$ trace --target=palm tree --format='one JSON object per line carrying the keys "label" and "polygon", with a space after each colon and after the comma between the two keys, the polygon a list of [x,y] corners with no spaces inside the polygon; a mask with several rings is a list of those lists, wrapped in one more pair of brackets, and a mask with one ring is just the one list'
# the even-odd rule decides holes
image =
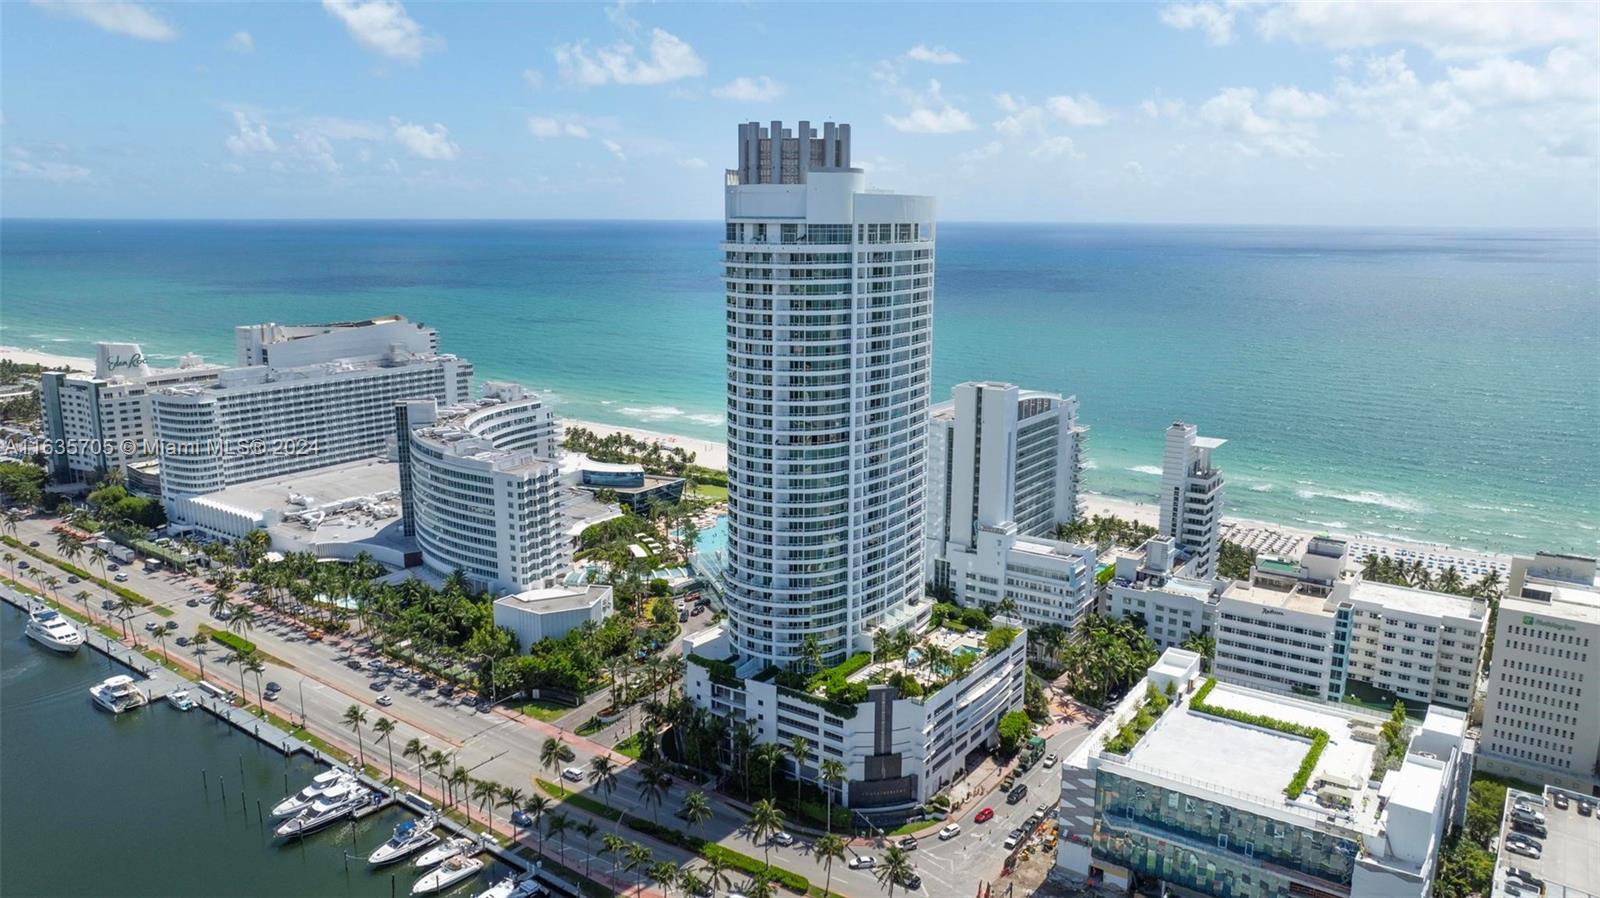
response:
{"label": "palm tree", "polygon": [[743,775],[744,795],[745,800],[749,801],[750,791],[750,763],[751,751],[756,739],[753,724],[747,720],[737,725],[733,731],[733,757],[738,761]]}
{"label": "palm tree", "polygon": [[652,808],[652,821],[658,823],[658,814],[660,805],[667,793],[667,789],[663,785],[660,778],[652,771],[647,770],[643,774],[638,784],[641,800]]}
{"label": "palm tree", "polygon": [[694,871],[687,868],[678,873],[676,885],[687,898],[698,895],[709,888],[706,882]]}
{"label": "palm tree", "polygon": [[57,556],[69,561],[74,561],[81,556],[83,549],[82,543],[74,536],[64,531],[58,531],[56,541]]}
{"label": "palm tree", "polygon": [[[253,674],[257,681],[258,687],[258,704],[262,714],[266,714],[262,689],[261,676],[265,669],[264,665],[255,653],[251,652],[241,659],[241,671]],[[164,630],[157,630],[158,634],[164,633]]]}
{"label": "palm tree", "polygon": [[91,624],[94,624],[94,616],[89,602],[92,597],[90,593],[86,590],[79,590],[73,597],[80,601]]}
{"label": "palm tree", "polygon": [[560,860],[564,866],[565,839],[566,833],[571,826],[571,821],[565,813],[553,813],[546,822],[546,835],[558,839],[560,846]]}
{"label": "palm tree", "polygon": [[831,868],[834,860],[844,860],[846,846],[843,838],[830,833],[816,840],[813,847],[814,858],[824,866],[826,877],[825,881],[824,894],[828,894],[831,887]]}
{"label": "palm tree", "polygon": [[[600,828],[590,820],[584,819],[573,827],[587,842],[591,841]],[[585,865],[585,877],[589,877],[592,852],[585,851],[584,861]]]}
{"label": "palm tree", "polygon": [[777,898],[776,891],[769,876],[763,873],[756,873],[745,890],[747,898]]}
{"label": "palm tree", "polygon": [[470,798],[479,802],[480,811],[484,811],[488,803],[496,797],[498,789],[497,785],[490,781],[469,777],[471,791]]}
{"label": "palm tree", "polygon": [[827,798],[827,833],[831,834],[831,812],[835,787],[843,783],[847,775],[847,768],[843,762],[835,759],[823,759],[820,764],[819,773],[819,778],[823,785]]}
{"label": "palm tree", "polygon": [[231,611],[227,624],[227,630],[241,636],[253,630],[255,623],[255,614],[248,606],[242,603],[234,603],[229,606]]}
{"label": "palm tree", "polygon": [[122,624],[125,640],[128,636],[128,622],[138,606],[129,595],[119,595],[114,604],[114,609]]}
{"label": "palm tree", "polygon": [[[454,795],[456,788],[460,787],[463,800],[469,797],[468,787],[472,779],[468,770],[463,766],[457,765],[450,771],[449,778],[452,795]],[[469,824],[471,821],[471,810],[470,799],[463,802]]]}
{"label": "palm tree", "polygon": [[770,798],[774,793],[773,778],[775,770],[784,757],[784,748],[774,743],[765,743],[756,748],[755,753],[757,760],[765,766],[768,774],[768,790],[767,794]]}
{"label": "palm tree", "polygon": [[191,639],[192,649],[200,665],[201,680],[205,680],[204,660],[209,651],[208,647],[210,640],[209,634],[200,629]]}
{"label": "palm tree", "polygon": [[388,756],[391,781],[395,778],[392,743],[391,736],[397,726],[395,722],[385,717],[379,717],[373,724],[373,730],[378,734],[378,740],[386,745]]}
{"label": "palm tree", "polygon": [[[163,626],[158,626],[153,632],[153,638],[157,640],[160,645],[165,660],[170,664],[170,657],[165,646],[165,641],[170,635],[168,630]],[[87,591],[80,591],[79,597],[84,597],[88,596]]]}
{"label": "palm tree", "polygon": [[1000,600],[995,606],[998,617],[1011,618],[1015,617],[1017,609],[1017,604],[1013,598],[1008,595]]}
{"label": "palm tree", "polygon": [[882,861],[875,871],[874,876],[892,898],[896,886],[900,885],[912,875],[913,867],[908,852],[897,845],[891,845],[885,852]]}
{"label": "palm tree", "polygon": [[801,800],[801,791],[803,783],[803,767],[810,757],[810,743],[803,735],[793,735],[787,747],[794,764],[796,784],[796,796],[797,802]]}
{"label": "palm tree", "polygon": [[[670,896],[671,889],[678,883],[678,866],[668,861],[660,861],[650,865],[648,872],[648,879],[662,886],[664,893]],[[642,882],[639,891],[642,895]]]}
{"label": "palm tree", "polygon": [[362,727],[367,721],[366,713],[358,704],[351,704],[345,712],[342,718],[342,722],[354,731],[358,738],[358,754],[360,765],[364,767],[364,745],[362,739]]}
{"label": "palm tree", "polygon": [[625,870],[640,870],[638,882],[639,893],[642,894],[644,871],[654,859],[649,849],[638,843],[632,843],[627,848],[624,855],[625,861],[623,865]]}
{"label": "palm tree", "polygon": [[708,887],[714,889],[727,889],[732,885],[725,858],[719,853],[706,859],[701,869]]}
{"label": "palm tree", "polygon": [[823,653],[820,641],[814,633],[808,633],[803,638],[801,644],[801,656],[807,662],[810,672],[816,672],[821,670],[823,666]]}
{"label": "palm tree", "polygon": [[402,756],[407,759],[415,759],[418,765],[417,774],[419,788],[422,781],[422,775],[423,765],[427,757],[427,749],[425,745],[419,738],[413,737],[407,743],[402,752]]}
{"label": "palm tree", "polygon": [[762,799],[752,806],[748,827],[753,838],[762,843],[767,867],[770,870],[770,853],[771,837],[782,830],[785,822],[783,814],[770,799]]}
{"label": "palm tree", "polygon": [[1,557],[7,566],[11,568],[11,578],[16,580],[16,569],[15,564],[18,559],[14,553],[6,550]]}
{"label": "palm tree", "polygon": [[602,840],[602,846],[600,853],[612,856],[612,865],[611,878],[615,881],[617,874],[617,868],[627,848],[627,842],[615,833],[603,835]]}
{"label": "palm tree", "polygon": [[448,786],[448,776],[450,764],[450,756],[440,750],[434,749],[429,752],[427,767],[439,776],[439,794],[441,802],[448,806],[451,795]]}
{"label": "palm tree", "polygon": [[26,516],[19,508],[9,507],[4,510],[4,520],[3,524],[5,531],[15,539],[18,525]]}
{"label": "palm tree", "polygon": [[[563,740],[553,737],[548,737],[543,742],[539,755],[541,767],[547,772],[556,771],[564,761],[562,757],[564,744]],[[564,797],[564,778],[557,776],[556,781],[563,797]]]}
{"label": "palm tree", "polygon": [[706,795],[701,791],[690,792],[685,798],[680,814],[692,828],[710,819],[713,813]]}
{"label": "palm tree", "polygon": [[514,810],[520,809],[527,799],[527,793],[520,788],[501,785],[499,789],[499,799],[496,807],[508,807]]}
{"label": "palm tree", "polygon": [[523,812],[527,814],[530,819],[529,827],[539,836],[539,849],[542,854],[543,834],[539,827],[539,821],[551,806],[550,799],[543,795],[537,794],[531,794],[520,805]]}
{"label": "palm tree", "polygon": [[47,586],[54,597],[59,601],[59,596],[57,591],[62,584],[62,580],[54,574],[50,574],[42,578],[42,582]]}
{"label": "palm tree", "polygon": [[587,775],[589,782],[601,790],[603,794],[608,812],[610,811],[609,802],[609,797],[617,782],[617,775],[613,764],[609,758],[603,755],[596,755],[591,761],[590,769]]}

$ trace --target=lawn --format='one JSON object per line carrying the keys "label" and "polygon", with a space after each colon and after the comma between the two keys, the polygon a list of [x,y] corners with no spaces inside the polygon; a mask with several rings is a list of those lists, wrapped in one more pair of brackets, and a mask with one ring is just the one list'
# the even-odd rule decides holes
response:
{"label": "lawn", "polygon": [[726,487],[712,484],[697,484],[693,495],[698,498],[720,503],[728,500],[728,491]]}
{"label": "lawn", "polygon": [[544,722],[553,722],[571,712],[573,708],[567,706],[540,700],[533,700],[517,706],[517,710],[522,713]]}

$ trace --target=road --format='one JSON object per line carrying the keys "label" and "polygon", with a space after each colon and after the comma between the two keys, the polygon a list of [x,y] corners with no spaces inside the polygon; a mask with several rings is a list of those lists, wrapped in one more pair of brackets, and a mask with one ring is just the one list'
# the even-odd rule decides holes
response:
{"label": "road", "polygon": [[[503,710],[479,712],[465,699],[453,700],[395,679],[384,692],[394,704],[380,708],[364,656],[351,645],[309,641],[291,624],[262,613],[258,625],[247,634],[259,649],[284,663],[268,663],[260,684],[275,681],[283,688],[274,708],[281,717],[305,720],[319,737],[365,756],[380,769],[388,769],[390,745],[374,745],[371,723],[381,716],[398,724],[391,738],[396,774],[414,782],[417,765],[401,757],[401,749],[412,737],[451,755],[475,777],[538,793],[533,777],[554,779],[554,773],[538,769],[539,747],[551,735],[564,739],[577,756],[570,764],[586,769],[593,755],[607,753],[620,769],[614,794],[603,796],[585,782],[574,789],[639,816],[682,825],[672,814],[692,788],[676,782],[658,809],[642,803],[637,763],[602,744],[538,720]],[[1059,794],[1059,770],[1037,766],[1020,780],[1029,786],[1028,800],[1009,806],[1001,794],[969,800],[960,813],[961,836],[941,843],[928,834],[912,857],[927,895],[948,896],[974,895],[980,882],[997,880],[1004,857],[1003,838],[1041,802],[1055,803]],[[123,585],[174,612],[168,619],[143,610],[130,623],[148,643],[145,621],[177,621],[174,635],[193,635],[201,625],[224,629],[204,604],[210,590],[202,579],[172,572],[149,573],[124,567],[130,578]],[[710,794],[714,817],[694,828],[694,833],[759,859],[764,854],[743,829],[748,815],[733,804]],[[612,824],[569,805],[561,809],[575,819],[591,819],[601,827],[592,840],[568,830],[564,863],[580,870],[588,860],[597,879],[611,870],[611,858],[600,854],[600,836],[612,832]],[[165,647],[175,657],[204,667],[208,680],[235,690],[241,685],[237,669],[224,663],[225,648],[214,644],[202,657],[168,639]],[[793,846],[771,848],[773,864],[805,875],[820,887],[827,874],[810,853],[810,839],[800,837]],[[835,863],[832,873],[833,891],[860,898],[883,892],[870,872]],[[53,518],[30,518],[18,524],[17,539],[40,542],[36,550],[54,554]],[[694,858],[687,852],[625,828],[624,837],[647,845],[658,858],[683,865]],[[1088,735],[1085,727],[1073,726],[1047,737],[1048,750],[1065,757]],[[352,703],[363,707],[369,721],[360,743],[342,719]],[[87,587],[97,616],[105,618],[98,585],[64,586],[63,599]],[[851,843],[850,852],[881,856],[885,846],[858,839]],[[994,807],[996,818],[985,824],[972,824],[972,814],[983,806]],[[256,678],[247,675],[244,691],[252,701],[257,695]],[[437,778],[425,773],[427,792],[438,794]],[[552,857],[560,853],[555,842],[545,848]],[[702,627],[709,614],[690,619]],[[523,835],[524,843],[536,844],[535,837]]]}

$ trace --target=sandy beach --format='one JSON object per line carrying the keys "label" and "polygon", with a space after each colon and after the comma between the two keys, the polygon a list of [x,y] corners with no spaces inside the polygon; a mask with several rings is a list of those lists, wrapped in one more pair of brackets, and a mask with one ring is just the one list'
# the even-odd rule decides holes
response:
{"label": "sandy beach", "polygon": [[727,453],[725,445],[717,442],[663,433],[639,428],[627,427],[573,419],[563,419],[564,427],[579,427],[603,436],[615,434],[625,434],[641,440],[658,442],[694,453],[694,465],[719,470],[727,470]]}
{"label": "sandy beach", "polygon": [[31,365],[35,364],[54,369],[69,368],[76,370],[89,371],[94,370],[94,360],[90,359],[65,356],[35,350],[31,350],[8,346],[0,346],[0,358],[20,364]]}

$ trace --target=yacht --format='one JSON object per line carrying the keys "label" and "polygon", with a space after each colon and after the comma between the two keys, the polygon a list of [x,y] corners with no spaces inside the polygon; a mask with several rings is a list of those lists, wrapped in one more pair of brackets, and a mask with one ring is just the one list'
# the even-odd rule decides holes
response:
{"label": "yacht", "polygon": [[319,799],[341,793],[356,782],[353,775],[341,769],[333,769],[317,775],[311,783],[298,792],[286,797],[272,807],[271,814],[276,818],[291,817],[308,808]]}
{"label": "yacht", "polygon": [[113,713],[118,713],[147,704],[148,699],[135,683],[132,677],[125,675],[118,675],[109,678],[88,690],[97,704]]}
{"label": "yacht", "polygon": [[475,858],[454,855],[423,876],[412,886],[411,895],[423,895],[441,891],[480,872],[484,867],[484,862]]}
{"label": "yacht", "polygon": [[473,898],[531,898],[549,893],[530,874],[520,879],[515,876],[508,876],[485,890],[476,894]]}
{"label": "yacht", "polygon": [[316,831],[345,817],[369,800],[364,790],[357,786],[351,790],[334,797],[319,799],[310,806],[278,827],[274,833],[279,837],[300,837]]}
{"label": "yacht", "polygon": [[403,821],[396,826],[390,839],[376,849],[368,858],[369,865],[381,866],[399,861],[416,851],[432,845],[439,841],[439,837],[433,830],[438,818],[430,816],[420,822],[409,820]]}
{"label": "yacht", "polygon": [[415,862],[415,866],[419,869],[425,869],[468,851],[476,848],[477,844],[473,839],[466,837],[455,837],[431,849],[418,858]]}
{"label": "yacht", "polygon": [[85,642],[84,634],[57,610],[41,606],[32,611],[24,632],[28,637],[53,650],[64,653],[75,653]]}
{"label": "yacht", "polygon": [[190,711],[197,705],[191,698],[187,690],[176,690],[169,693],[166,697],[169,704],[181,711]]}

